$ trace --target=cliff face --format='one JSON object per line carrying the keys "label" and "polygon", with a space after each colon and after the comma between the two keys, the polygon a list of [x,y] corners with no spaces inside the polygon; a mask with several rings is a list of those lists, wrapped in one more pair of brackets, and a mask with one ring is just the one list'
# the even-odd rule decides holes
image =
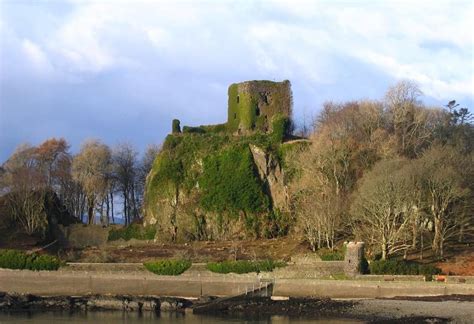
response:
{"label": "cliff face", "polygon": [[273,155],[266,152],[257,146],[250,144],[250,149],[252,153],[253,159],[257,167],[260,179],[267,187],[269,195],[270,195],[273,208],[278,210],[287,212],[289,209],[289,201],[288,188],[285,182],[285,176],[284,171],[280,163]]}
{"label": "cliff face", "polygon": [[182,241],[212,239],[230,239],[252,237],[271,237],[279,235],[287,231],[289,215],[287,186],[284,177],[284,171],[277,157],[278,144],[272,143],[272,136],[262,134],[249,137],[239,137],[222,134],[181,134],[169,136],[156,160],[147,180],[145,195],[145,225],[153,225],[157,227],[157,239],[168,241]]}

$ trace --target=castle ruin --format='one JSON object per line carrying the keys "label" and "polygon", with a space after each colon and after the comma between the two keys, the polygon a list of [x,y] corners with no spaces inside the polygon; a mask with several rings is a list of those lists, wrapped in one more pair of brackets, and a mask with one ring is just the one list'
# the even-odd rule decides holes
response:
{"label": "castle ruin", "polygon": [[228,90],[228,116],[227,127],[229,131],[243,134],[258,130],[264,132],[271,132],[271,123],[273,116],[279,114],[287,117],[291,117],[292,103],[292,98],[291,85],[289,81],[277,82],[264,80],[260,81],[249,81],[231,84]]}
{"label": "castle ruin", "polygon": [[[183,126],[183,133],[203,133],[217,129],[240,135],[246,135],[257,131],[265,133],[272,133],[272,120],[276,115],[288,118],[291,118],[292,110],[292,94],[290,81],[275,82],[266,80],[254,80],[231,84],[228,89],[228,114],[227,123],[223,124],[194,127]],[[176,119],[172,123],[172,134],[177,134],[181,133],[180,121]]]}

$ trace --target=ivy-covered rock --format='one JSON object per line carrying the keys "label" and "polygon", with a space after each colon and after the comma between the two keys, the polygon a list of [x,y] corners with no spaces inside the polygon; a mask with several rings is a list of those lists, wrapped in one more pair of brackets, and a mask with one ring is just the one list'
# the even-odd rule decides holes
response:
{"label": "ivy-covered rock", "polygon": [[279,161],[280,143],[274,141],[272,134],[257,133],[250,136],[234,136],[227,133],[185,133],[177,135],[169,135],[166,139],[161,152],[157,157],[147,180],[145,195],[145,224],[158,227],[156,238],[165,241],[184,241],[206,239],[220,239],[254,237],[273,237],[287,232],[289,219],[285,212],[287,194],[284,173]]}

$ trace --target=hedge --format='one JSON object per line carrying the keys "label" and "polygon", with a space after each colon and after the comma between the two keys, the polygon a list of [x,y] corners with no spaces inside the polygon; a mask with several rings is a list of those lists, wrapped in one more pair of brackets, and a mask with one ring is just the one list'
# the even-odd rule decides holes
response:
{"label": "hedge", "polygon": [[23,251],[11,250],[0,250],[0,268],[27,270],[33,270],[37,271],[42,270],[56,270],[60,268],[61,263],[59,259],[53,256],[45,255],[31,254],[27,254]]}
{"label": "hedge", "polygon": [[286,266],[286,263],[278,261],[269,260],[255,261],[239,260],[237,261],[211,262],[206,264],[207,269],[213,272],[226,274],[229,273],[234,273],[241,274],[253,272],[269,272],[276,268]]}
{"label": "hedge", "polygon": [[431,280],[431,276],[442,273],[440,269],[432,265],[421,264],[414,262],[399,260],[379,260],[377,261],[372,261],[369,265],[370,273],[372,274],[385,275],[383,274],[398,275],[424,275],[427,280]]}
{"label": "hedge", "polygon": [[185,260],[161,260],[159,261],[153,261],[145,262],[144,265],[146,269],[158,275],[179,275],[186,271],[192,265],[191,261]]}

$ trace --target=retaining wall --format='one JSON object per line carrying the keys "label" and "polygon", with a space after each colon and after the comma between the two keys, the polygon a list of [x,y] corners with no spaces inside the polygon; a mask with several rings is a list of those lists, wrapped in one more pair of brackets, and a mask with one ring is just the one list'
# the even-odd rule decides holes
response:
{"label": "retaining wall", "polygon": [[286,267],[278,268],[268,273],[263,273],[262,275],[268,278],[302,279],[319,279],[323,277],[327,277],[333,274],[341,274],[345,273],[345,267],[346,263],[343,261],[316,261],[309,265],[305,264],[304,265],[300,264],[288,265]]}
{"label": "retaining wall", "polygon": [[378,282],[347,280],[319,280],[297,279],[279,279],[274,281],[273,296],[307,297],[311,296],[335,298],[387,298],[401,296],[427,296],[458,295],[474,295],[474,285],[470,284],[451,284],[432,282]]}
{"label": "retaining wall", "polygon": [[0,269],[0,291],[11,293],[31,294],[45,296],[56,296],[61,295],[72,296],[95,295],[172,296],[176,297],[225,296],[233,296],[255,290],[273,283],[273,296],[297,297],[364,298],[372,298],[406,296],[428,296],[457,294],[462,295],[474,295],[474,284],[469,284],[430,282],[378,282],[346,280],[286,279],[273,278],[264,280],[256,274],[238,275],[231,274],[227,275],[216,274],[207,276],[189,274],[185,276],[159,276],[149,273],[102,273],[82,271],[44,271],[14,270]]}
{"label": "retaining wall", "polygon": [[206,277],[196,276],[160,276],[145,272],[123,273],[108,273],[81,271],[37,271],[0,269],[0,291],[11,293],[33,294],[44,296],[66,295],[73,296],[78,296],[94,294],[105,295],[119,295],[193,297],[208,296],[231,296],[240,294],[264,287],[266,283],[261,282],[257,276],[218,275]]}

